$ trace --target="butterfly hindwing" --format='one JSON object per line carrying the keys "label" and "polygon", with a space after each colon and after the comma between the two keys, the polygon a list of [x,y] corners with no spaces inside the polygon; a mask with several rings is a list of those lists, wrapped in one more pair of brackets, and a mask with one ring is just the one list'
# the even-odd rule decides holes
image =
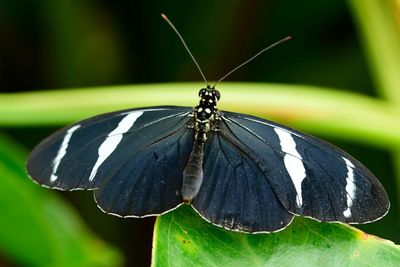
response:
{"label": "butterfly hindwing", "polygon": [[271,232],[281,230],[292,221],[293,215],[287,212],[274,193],[271,186],[265,178],[257,164],[235,145],[231,140],[227,139],[223,132],[215,132],[210,135],[206,145],[205,153],[204,172],[204,178],[203,183],[197,196],[192,204],[202,217],[216,225],[232,230],[250,232]]}
{"label": "butterfly hindwing", "polygon": [[387,194],[378,180],[360,163],[352,157],[338,148],[318,139],[281,125],[255,117],[241,114],[226,112],[221,112],[222,118],[220,125],[221,130],[228,136],[259,165],[265,175],[266,182],[270,184],[280,201],[287,210],[294,214],[311,217],[323,221],[338,221],[352,223],[360,223],[369,222],[380,218],[387,212],[389,205]]}
{"label": "butterfly hindwing", "polygon": [[95,191],[96,202],[103,211],[123,216],[134,216],[138,217],[161,214],[173,208],[182,203],[182,197],[181,192],[183,176],[183,170],[192,147],[193,134],[192,130],[186,127],[181,127],[178,131],[171,135],[166,136],[162,139],[147,145],[146,149],[138,151],[125,162],[123,166],[119,169]]}

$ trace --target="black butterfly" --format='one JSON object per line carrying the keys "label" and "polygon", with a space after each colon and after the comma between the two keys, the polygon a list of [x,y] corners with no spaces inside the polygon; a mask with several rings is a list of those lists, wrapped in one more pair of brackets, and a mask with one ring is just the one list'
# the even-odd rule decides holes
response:
{"label": "black butterfly", "polygon": [[353,223],[364,223],[376,220],[385,215],[389,208],[388,197],[382,185],[367,168],[345,152],[321,140],[273,122],[248,115],[217,110],[220,93],[213,87],[207,86],[199,91],[200,103],[195,108],[171,106],[163,106],[125,110],[97,116],[77,123],[60,130],[46,139],[33,150],[27,162],[28,173],[38,183],[47,187],[63,190],[93,189],[97,204],[104,212],[123,217],[142,217],[159,215],[170,211],[187,202],[207,221],[230,230],[245,232],[273,232],[285,228],[293,219],[294,215],[307,216],[321,221]]}

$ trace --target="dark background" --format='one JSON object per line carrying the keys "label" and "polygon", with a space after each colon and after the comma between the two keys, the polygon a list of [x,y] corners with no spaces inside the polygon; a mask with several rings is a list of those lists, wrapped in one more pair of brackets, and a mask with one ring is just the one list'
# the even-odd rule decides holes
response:
{"label": "dark background", "polygon": [[288,35],[293,36],[293,40],[259,58],[229,78],[230,81],[250,81],[314,84],[356,90],[373,95],[373,90],[363,55],[348,7],[344,1],[325,0],[322,4],[315,1],[237,1],[222,2],[206,1],[199,2],[173,1],[166,3],[162,1],[77,1],[23,1],[1,0],[0,13],[0,54],[1,58],[0,73],[0,91],[13,91],[137,83],[189,81],[197,81],[201,78],[173,32],[160,17],[161,12],[167,14],[184,37],[209,80],[216,80],[232,68],[271,43]]}
{"label": "dark background", "polygon": [[[317,85],[353,91],[369,95],[375,95],[374,86],[352,16],[345,1],[330,0],[320,1],[209,1],[135,1],[53,0],[29,1],[0,0],[0,92],[14,92],[50,89],[142,83],[200,81],[201,77],[177,37],[160,16],[161,12],[166,13],[184,37],[209,80],[216,80],[231,69],[271,43],[288,35],[294,39],[273,49],[229,77],[228,81],[269,82]],[[89,192],[62,192],[62,196],[67,198],[74,204],[93,231],[101,237],[123,250],[129,266],[149,265],[150,260],[153,219],[122,219],[105,215],[98,210]],[[335,140],[328,140],[347,150],[371,169],[382,180],[391,196],[395,196],[390,153],[364,145],[356,145]],[[55,128],[9,128],[5,130],[30,149]],[[396,207],[392,207],[392,213],[384,221],[361,227],[367,231],[398,242],[400,238],[395,229],[386,226],[398,226]]]}

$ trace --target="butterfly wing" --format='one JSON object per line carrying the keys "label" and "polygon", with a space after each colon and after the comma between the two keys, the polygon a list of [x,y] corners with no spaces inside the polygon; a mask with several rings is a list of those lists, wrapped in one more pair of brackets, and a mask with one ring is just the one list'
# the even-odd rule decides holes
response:
{"label": "butterfly wing", "polygon": [[321,221],[337,221],[349,223],[364,223],[376,220],[385,215],[390,207],[388,197],[383,187],[370,171],[354,158],[338,148],[314,137],[275,123],[252,116],[228,112],[221,112],[222,116],[220,124],[220,130],[242,153],[253,160],[262,174],[254,175],[257,179],[263,179],[266,184],[270,185],[274,194],[288,211],[297,215],[308,216]]}
{"label": "butterfly wing", "polygon": [[221,131],[211,133],[209,137],[205,148],[204,165],[204,180],[199,192],[192,204],[196,211],[204,218],[213,224],[230,230],[248,232],[273,232],[284,228],[292,221],[293,217],[281,204],[264,174],[256,162],[237,145],[235,140],[225,135],[223,128]]}
{"label": "butterfly wing", "polygon": [[181,107],[152,107],[154,108],[134,109],[101,115],[69,126],[57,132],[46,139],[33,150],[27,162],[27,171],[33,179],[44,186],[63,190],[86,189],[95,189],[95,197],[100,208],[107,212],[122,216],[142,216],[159,214],[175,207],[182,202],[181,198],[182,174],[193,143],[193,130],[189,128],[191,108]]}

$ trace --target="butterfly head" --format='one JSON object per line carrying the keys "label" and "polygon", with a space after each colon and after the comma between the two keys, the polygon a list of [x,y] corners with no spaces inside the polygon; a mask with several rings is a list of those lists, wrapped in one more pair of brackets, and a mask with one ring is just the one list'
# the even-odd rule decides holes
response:
{"label": "butterfly head", "polygon": [[218,102],[220,98],[220,94],[219,91],[214,88],[206,87],[208,88],[204,88],[200,89],[199,93],[200,101],[200,105],[206,106],[210,106],[216,109],[217,102]]}
{"label": "butterfly head", "polygon": [[220,98],[220,93],[215,89],[208,86],[206,88],[202,88],[199,92],[200,101],[199,105],[195,107],[194,111],[194,115],[195,121],[194,127],[196,130],[197,134],[200,133],[202,139],[207,140],[207,133],[213,128],[213,124],[217,116],[217,103]]}

